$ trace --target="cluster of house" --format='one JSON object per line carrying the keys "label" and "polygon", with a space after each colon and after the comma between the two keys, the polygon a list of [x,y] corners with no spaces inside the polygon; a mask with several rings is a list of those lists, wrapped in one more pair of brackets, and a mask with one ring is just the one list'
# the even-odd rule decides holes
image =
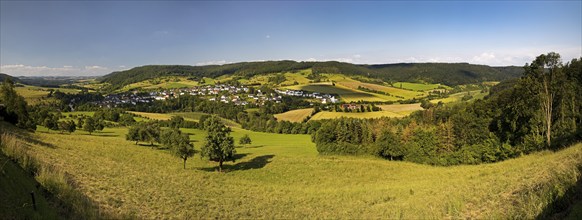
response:
{"label": "cluster of house", "polygon": [[335,96],[328,94],[322,94],[315,92],[312,93],[306,92],[302,90],[284,90],[286,91],[279,90],[275,90],[277,93],[290,96],[295,96],[299,97],[312,98],[320,100],[322,104],[331,103],[335,103],[339,102],[339,99],[336,99]]}
{"label": "cluster of house", "polygon": [[126,93],[112,94],[105,96],[104,100],[97,104],[103,107],[113,107],[128,104],[135,105],[139,103],[148,103],[157,100],[165,100],[175,98],[184,95],[205,96],[211,101],[219,101],[225,103],[232,103],[236,105],[247,105],[251,103],[259,105],[264,105],[268,100],[276,103],[280,103],[283,95],[311,98],[319,100],[323,103],[336,103],[340,101],[330,94],[311,93],[299,90],[275,90],[277,94],[273,93],[266,94],[260,90],[252,91],[247,87],[240,87],[229,85],[219,84],[221,85],[212,85],[189,88],[175,89],[170,89],[162,91],[154,91],[147,93],[139,93],[135,92]]}

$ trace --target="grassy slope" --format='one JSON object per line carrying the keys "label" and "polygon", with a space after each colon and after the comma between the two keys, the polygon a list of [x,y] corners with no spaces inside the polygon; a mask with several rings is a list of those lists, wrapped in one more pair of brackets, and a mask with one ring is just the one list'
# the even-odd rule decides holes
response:
{"label": "grassy slope", "polygon": [[430,101],[430,102],[435,103],[441,102],[446,103],[458,102],[462,100],[463,97],[469,93],[469,94],[474,97],[466,101],[472,101],[478,99],[482,99],[489,93],[481,93],[481,90],[474,90],[472,91],[455,93],[448,96],[450,97],[439,99],[435,99]]}
{"label": "grassy slope", "polygon": [[329,83],[318,83],[316,84],[300,85],[284,87],[287,89],[299,90],[303,90],[311,92],[315,92],[331,94],[338,94],[342,100],[347,102],[363,100],[368,101],[392,101],[398,98],[379,94],[365,92],[356,90],[337,84],[334,86]]}
{"label": "grassy slope", "polygon": [[188,77],[179,77],[175,76],[173,77],[162,77],[156,78],[157,84],[152,80],[146,80],[139,82],[133,83],[125,86],[118,90],[121,92],[139,88],[144,89],[164,89],[181,88],[192,87],[198,85],[198,81],[188,80]]}
{"label": "grassy slope", "polygon": [[65,93],[77,93],[80,91],[78,90],[73,89],[57,88],[49,88],[33,86],[30,86],[26,85],[28,86],[19,87],[15,87],[15,91],[20,95],[24,97],[28,104],[32,104],[33,105],[44,101],[49,102],[56,101],[56,99],[52,98],[47,98],[47,96],[50,92],[49,89],[58,90]]}
{"label": "grassy slope", "polygon": [[[352,89],[358,89],[358,87],[362,87],[373,90],[385,92],[391,95],[404,97],[404,99],[407,99],[418,98],[426,96],[426,94],[421,92],[412,91],[391,87],[384,86],[375,84],[359,82],[360,81],[355,81],[350,81],[338,82],[338,84],[345,86]],[[399,101],[402,98],[398,98]]]}
{"label": "grassy slope", "polygon": [[[37,189],[38,182],[19,166],[10,160],[0,151],[0,219],[55,219],[59,217],[59,215],[55,209],[49,203],[43,195],[42,190]],[[35,196],[37,211],[34,210],[32,204],[31,192],[35,192]]]}
{"label": "grassy slope", "polygon": [[[127,111],[129,112],[144,118],[156,120],[170,120],[172,116],[181,116],[186,120],[198,122],[201,116],[203,115],[207,115],[209,114],[198,112],[177,112],[168,114],[158,113],[139,112],[133,111]],[[241,125],[231,120],[222,118],[221,120],[227,125],[231,127],[241,127]]]}
{"label": "grassy slope", "polygon": [[345,112],[333,112],[323,111],[314,115],[310,120],[314,120],[331,119],[343,117],[354,118],[370,118],[391,117],[403,117],[407,115],[408,114],[402,114],[388,111],[366,112],[359,113]]}
{"label": "grassy slope", "polygon": [[[33,149],[37,158],[67,171],[78,185],[79,189],[105,209],[113,212],[145,218],[312,218],[513,218],[533,218],[542,211],[548,202],[537,198],[545,189],[558,190],[566,188],[552,181],[568,182],[580,174],[577,168],[582,162],[582,143],[556,153],[543,152],[499,163],[475,166],[434,167],[403,162],[392,162],[374,158],[338,156],[319,156],[308,135],[289,135],[258,133],[234,128],[235,141],[244,134],[248,134],[254,142],[250,146],[236,149],[242,158],[235,163],[226,163],[227,173],[214,173],[216,164],[200,159],[198,155],[188,160],[187,170],[182,169],[181,160],[164,151],[136,145],[123,140],[124,128],[106,128],[107,136],[90,136],[78,132],[72,135],[37,132],[36,137],[57,147],[51,148],[38,146]],[[203,130],[184,129],[194,141],[196,149],[200,149],[204,136]]]}
{"label": "grassy slope", "polygon": [[314,108],[308,108],[304,109],[298,109],[289,111],[279,114],[274,115],[277,119],[278,120],[294,122],[301,122],[312,113],[313,109]]}
{"label": "grassy slope", "polygon": [[408,89],[416,91],[426,91],[436,89],[439,87],[444,87],[448,89],[452,89],[449,87],[444,85],[438,84],[428,84],[430,83],[424,84],[420,83],[402,82],[397,82],[392,84],[394,87],[399,88]]}

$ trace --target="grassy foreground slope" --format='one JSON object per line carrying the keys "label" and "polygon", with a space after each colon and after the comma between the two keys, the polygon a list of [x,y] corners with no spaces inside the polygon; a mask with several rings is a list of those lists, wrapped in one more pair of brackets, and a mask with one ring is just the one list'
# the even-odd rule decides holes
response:
{"label": "grassy foreground slope", "polygon": [[[141,218],[363,218],[534,218],[547,209],[549,203],[579,181],[582,162],[582,143],[555,153],[543,152],[499,163],[474,166],[436,167],[403,162],[393,162],[375,158],[339,156],[319,156],[308,135],[289,135],[252,132],[235,128],[233,134],[235,140],[247,133],[254,142],[248,147],[237,148],[240,160],[226,163],[226,173],[215,173],[215,163],[200,159],[198,155],[188,160],[187,169],[182,169],[182,161],[165,151],[137,145],[124,140],[125,128],[107,128],[104,132],[108,136],[90,136],[81,131],[70,135],[54,133],[38,132],[33,135],[45,144],[31,143],[31,153],[40,163],[49,164],[69,175],[76,188],[94,201],[104,211]],[[195,148],[199,150],[204,138],[204,131],[184,128],[194,142]]]}

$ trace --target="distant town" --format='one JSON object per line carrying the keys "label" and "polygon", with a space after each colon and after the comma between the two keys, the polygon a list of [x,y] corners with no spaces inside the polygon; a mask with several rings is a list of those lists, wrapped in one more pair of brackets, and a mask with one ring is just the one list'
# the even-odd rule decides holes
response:
{"label": "distant town", "polygon": [[106,95],[103,101],[93,103],[103,107],[115,107],[128,104],[135,105],[139,103],[148,103],[157,100],[164,100],[176,98],[184,95],[201,96],[211,101],[217,101],[225,103],[231,103],[244,106],[252,103],[258,105],[263,105],[269,101],[277,103],[281,102],[283,96],[290,96],[307,98],[323,104],[338,103],[339,99],[335,96],[331,94],[324,94],[316,92],[309,92],[301,90],[284,90],[274,89],[275,93],[267,93],[258,89],[222,84],[217,85],[197,86],[198,87],[175,89],[166,89],[161,91],[141,92],[136,91]]}

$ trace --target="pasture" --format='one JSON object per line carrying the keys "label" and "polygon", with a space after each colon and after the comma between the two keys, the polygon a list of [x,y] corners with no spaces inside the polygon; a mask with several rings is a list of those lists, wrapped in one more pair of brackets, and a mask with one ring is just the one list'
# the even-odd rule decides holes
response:
{"label": "pasture", "polygon": [[154,79],[146,80],[140,82],[129,84],[118,90],[123,91],[127,91],[135,89],[151,89],[149,90],[158,89],[168,89],[183,88],[187,88],[197,86],[200,82],[190,80],[186,77],[179,77],[176,76],[172,77],[162,77]]}
{"label": "pasture", "polygon": [[424,108],[420,107],[420,103],[416,103],[414,104],[401,104],[381,105],[377,105],[384,111],[392,112],[396,113],[403,114],[407,115],[415,111],[421,110]]}
{"label": "pasture", "polygon": [[[544,211],[555,195],[561,195],[579,179],[582,162],[582,143],[558,152],[542,152],[498,163],[472,166],[436,167],[403,162],[395,162],[369,157],[333,156],[319,156],[308,135],[294,135],[259,133],[233,128],[235,140],[247,133],[254,142],[249,146],[237,148],[239,160],[225,163],[226,173],[215,172],[216,163],[207,161],[196,155],[188,160],[186,169],[182,169],[182,162],[167,151],[139,145],[124,140],[125,128],[106,128],[103,136],[88,135],[83,132],[76,132],[71,135],[40,131],[30,135],[37,140],[29,143],[29,153],[41,164],[49,164],[59,172],[66,173],[69,181],[75,184],[75,189],[88,197],[104,213],[111,213],[115,216],[139,218],[311,218],[402,218],[406,219],[459,218],[534,218]],[[197,151],[202,144],[205,132],[194,129],[183,129],[190,134]]]}
{"label": "pasture", "polygon": [[436,89],[440,87],[443,87],[447,89],[451,89],[450,87],[443,85],[439,84],[435,84],[425,83],[427,84],[421,83],[401,82],[396,82],[392,84],[393,87],[417,91],[427,91]]}
{"label": "pasture", "polygon": [[302,122],[303,120],[309,116],[310,116],[314,109],[312,108],[307,108],[305,109],[298,109],[289,111],[282,113],[273,115],[278,119],[276,120],[283,121],[298,122]]}
{"label": "pasture", "polygon": [[43,87],[31,86],[25,85],[27,86],[22,86],[16,87],[14,88],[16,92],[20,95],[24,97],[27,103],[33,105],[43,102],[52,102],[56,101],[56,99],[47,97],[49,94],[51,89],[55,91],[58,90],[61,92],[66,93],[72,93],[74,94],[79,92],[80,91],[75,89],[59,88],[47,88]]}
{"label": "pasture", "polygon": [[313,117],[309,120],[315,120],[332,119],[344,117],[351,118],[371,118],[392,117],[403,117],[407,115],[408,114],[402,114],[394,112],[387,111],[367,112],[336,112],[322,111],[312,116]]}
{"label": "pasture", "polygon": [[475,90],[471,91],[468,91],[456,93],[449,95],[450,96],[446,98],[430,100],[430,102],[435,103],[435,104],[439,102],[448,103],[460,102],[465,95],[470,95],[473,97],[470,99],[465,101],[473,101],[478,99],[482,99],[489,93],[482,93],[481,90]]}
{"label": "pasture", "polygon": [[426,94],[422,92],[411,91],[402,89],[374,84],[369,83],[365,83],[357,81],[342,81],[344,82],[339,82],[337,83],[341,85],[352,89],[357,89],[361,87],[372,90],[384,92],[390,94],[391,96],[398,97],[403,97],[401,98],[395,98],[398,100],[406,99],[419,98],[426,96]]}
{"label": "pasture", "polygon": [[286,89],[301,90],[312,92],[324,93],[329,94],[335,94],[339,95],[342,100],[346,102],[359,101],[361,100],[366,101],[394,101],[399,99],[395,97],[355,90],[337,84],[334,86],[330,83],[318,83],[316,84],[300,85],[284,87]]}

